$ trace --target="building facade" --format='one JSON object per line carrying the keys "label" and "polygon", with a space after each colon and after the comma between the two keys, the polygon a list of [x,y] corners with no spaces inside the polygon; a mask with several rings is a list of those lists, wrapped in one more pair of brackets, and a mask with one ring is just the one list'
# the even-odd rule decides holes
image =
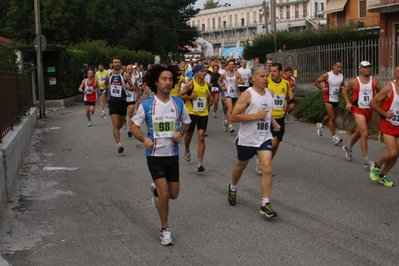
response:
{"label": "building facade", "polygon": [[[224,47],[234,47],[238,41],[244,42],[253,40],[258,35],[270,34],[272,32],[271,21],[273,18],[270,11],[270,1],[264,1],[252,1],[251,4],[233,6],[227,3],[221,7],[206,10],[202,10],[188,22],[190,26],[195,26],[200,32],[200,37],[206,40],[214,46],[215,54],[221,56]],[[319,29],[326,25],[326,20],[323,12],[326,4],[326,0],[275,0],[275,11],[276,30],[300,31],[304,29],[313,28]]]}

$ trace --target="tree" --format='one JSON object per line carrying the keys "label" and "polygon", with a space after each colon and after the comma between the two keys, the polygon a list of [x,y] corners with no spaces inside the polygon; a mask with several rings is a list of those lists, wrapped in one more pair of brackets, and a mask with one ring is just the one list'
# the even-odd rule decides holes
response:
{"label": "tree", "polygon": [[[186,23],[198,13],[200,9],[194,9],[195,0],[170,0],[166,1],[152,0],[120,0],[116,1],[102,0],[41,0],[41,14],[42,34],[46,36],[47,43],[67,46],[87,41],[104,40],[106,44],[113,46],[122,46],[132,50],[143,50],[162,55],[166,55],[168,51],[177,52],[179,46],[189,45],[198,34],[197,29]],[[35,36],[33,0],[8,0],[7,19],[4,23],[0,23],[0,34],[17,41],[31,45]],[[0,8],[6,8],[2,1]]]}
{"label": "tree", "polygon": [[220,6],[219,1],[215,2],[212,0],[207,0],[204,4],[204,9],[211,9],[219,7],[221,7],[221,4]]}

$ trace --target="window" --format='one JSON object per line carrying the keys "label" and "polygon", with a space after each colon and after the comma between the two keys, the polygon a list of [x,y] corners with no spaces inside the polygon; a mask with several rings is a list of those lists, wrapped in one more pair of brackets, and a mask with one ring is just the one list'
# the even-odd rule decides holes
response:
{"label": "window", "polygon": [[295,19],[299,19],[299,4],[297,4],[299,3],[295,4]]}
{"label": "window", "polygon": [[255,10],[253,13],[253,23],[256,24],[257,13]]}
{"label": "window", "polygon": [[229,15],[229,25],[231,28],[232,24],[232,15]]}
{"label": "window", "polygon": [[222,27],[221,18],[222,17],[218,17],[218,27],[221,28]]}
{"label": "window", "polygon": [[243,17],[241,20],[241,26],[244,26],[245,25],[245,21]]}
{"label": "window", "polygon": [[318,2],[315,2],[315,12],[319,11],[318,10]]}
{"label": "window", "polygon": [[324,3],[320,3],[320,11],[324,11]]}
{"label": "window", "polygon": [[366,16],[366,0],[359,0],[359,18],[365,18]]}
{"label": "window", "polygon": [[284,17],[283,14],[284,7],[282,6],[280,6],[280,18],[282,21]]}
{"label": "window", "polygon": [[197,20],[197,25],[199,28],[200,24],[200,20]]}
{"label": "window", "polygon": [[212,29],[215,29],[215,18],[212,18]]}
{"label": "window", "polygon": [[234,27],[237,27],[238,25],[238,14],[235,14],[234,17]]}
{"label": "window", "polygon": [[207,21],[207,30],[210,30],[210,18],[208,18]]}
{"label": "window", "polygon": [[290,6],[286,6],[286,19],[289,20],[290,20],[291,16],[290,15]]}
{"label": "window", "polygon": [[223,28],[226,28],[226,21],[223,21]]}
{"label": "window", "polygon": [[202,24],[202,31],[205,31],[205,24]]}

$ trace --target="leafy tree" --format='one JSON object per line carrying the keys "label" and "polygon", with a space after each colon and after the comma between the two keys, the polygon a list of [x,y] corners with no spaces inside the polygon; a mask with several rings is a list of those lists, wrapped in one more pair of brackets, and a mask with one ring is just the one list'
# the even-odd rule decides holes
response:
{"label": "leafy tree", "polygon": [[[177,52],[178,48],[190,43],[197,35],[197,30],[186,23],[198,13],[200,9],[194,9],[195,0],[167,0],[163,1],[155,0],[121,0],[117,1],[101,0],[86,1],[82,0],[41,0],[41,16],[42,32],[46,37],[47,43],[67,46],[82,42],[96,40],[105,40],[106,44],[113,46],[122,46],[132,50],[144,50],[163,55],[170,51]],[[8,0],[7,21],[0,25],[0,34],[23,43],[31,44],[35,36],[34,21],[33,1],[29,0]],[[0,9],[5,5],[2,1]]]}
{"label": "leafy tree", "polygon": [[213,0],[207,0],[204,4],[204,9],[211,9],[219,7],[221,7],[221,4],[220,6],[219,1],[214,2]]}

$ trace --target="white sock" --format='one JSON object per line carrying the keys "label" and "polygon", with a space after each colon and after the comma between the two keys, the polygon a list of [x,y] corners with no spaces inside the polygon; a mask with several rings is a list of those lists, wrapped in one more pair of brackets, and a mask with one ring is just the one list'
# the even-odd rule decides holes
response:
{"label": "white sock", "polygon": [[236,186],[231,184],[230,183],[230,188],[232,191],[236,191]]}
{"label": "white sock", "polygon": [[262,202],[261,206],[265,206],[268,202],[269,204],[269,198],[262,198]]}

